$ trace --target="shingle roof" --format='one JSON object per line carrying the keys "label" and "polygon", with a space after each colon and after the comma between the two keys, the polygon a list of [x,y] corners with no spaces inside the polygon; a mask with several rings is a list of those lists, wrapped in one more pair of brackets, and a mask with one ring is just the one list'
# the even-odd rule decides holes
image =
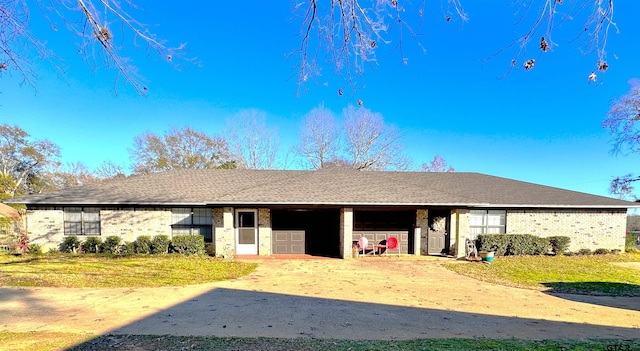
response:
{"label": "shingle roof", "polygon": [[365,172],[339,168],[315,171],[235,170],[178,170],[154,174],[133,176],[119,180],[112,180],[101,183],[12,199],[5,202],[46,205],[273,205],[349,205],[465,206],[476,207],[548,207],[571,208],[622,208],[639,207],[636,203],[476,173],[456,172]]}

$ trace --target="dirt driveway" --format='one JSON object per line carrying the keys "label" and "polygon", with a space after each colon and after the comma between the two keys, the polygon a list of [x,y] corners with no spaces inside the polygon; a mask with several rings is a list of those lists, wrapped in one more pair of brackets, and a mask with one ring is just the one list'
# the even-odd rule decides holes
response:
{"label": "dirt driveway", "polygon": [[640,299],[565,295],[552,296],[542,292],[492,285],[461,276],[442,267],[442,260],[414,259],[364,258],[350,261],[331,259],[309,260],[289,260],[271,259],[261,260],[258,268],[253,274],[236,280],[185,287],[123,289],[0,288],[0,329],[11,331],[51,331],[103,333],[289,337],[305,337],[355,339],[402,339],[444,337],[473,337],[542,339],[573,338],[638,338],[640,334]]}

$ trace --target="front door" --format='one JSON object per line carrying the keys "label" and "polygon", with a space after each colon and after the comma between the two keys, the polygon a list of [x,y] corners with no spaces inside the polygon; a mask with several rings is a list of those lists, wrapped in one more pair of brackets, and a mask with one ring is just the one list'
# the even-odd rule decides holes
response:
{"label": "front door", "polygon": [[258,254],[257,239],[258,235],[257,212],[256,210],[236,210],[236,254],[242,255],[243,254]]}
{"label": "front door", "polygon": [[429,223],[427,253],[430,255],[436,255],[447,254],[448,249],[449,219],[450,211],[436,210],[429,210],[428,225]]}

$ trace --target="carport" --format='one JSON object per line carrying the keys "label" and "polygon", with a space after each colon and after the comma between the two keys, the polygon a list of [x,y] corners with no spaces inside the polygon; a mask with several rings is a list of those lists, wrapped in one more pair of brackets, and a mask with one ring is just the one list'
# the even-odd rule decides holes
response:
{"label": "carport", "polygon": [[305,254],[317,256],[336,257],[340,257],[340,209],[311,209],[298,208],[294,209],[271,209],[272,241],[272,254]]}
{"label": "carport", "polygon": [[387,240],[391,236],[397,237],[401,254],[414,254],[414,244],[415,210],[398,210],[376,209],[368,209],[356,209],[354,213],[353,237],[354,245],[361,236],[368,238],[369,242],[378,244]]}

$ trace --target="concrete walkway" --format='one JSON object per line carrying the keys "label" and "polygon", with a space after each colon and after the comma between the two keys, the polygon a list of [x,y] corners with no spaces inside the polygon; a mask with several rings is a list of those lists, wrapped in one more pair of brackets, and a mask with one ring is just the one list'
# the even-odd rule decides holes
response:
{"label": "concrete walkway", "polygon": [[313,260],[260,260],[258,269],[251,275],[235,280],[192,286],[163,288],[108,289],[0,288],[0,329],[8,331],[57,331],[101,334],[105,333],[290,337],[307,337],[353,339],[401,339],[443,337],[471,337],[543,339],[574,338],[620,338],[631,339],[640,337],[640,298],[595,297],[572,295],[551,295],[537,291],[505,287],[480,282],[454,273],[441,266],[442,261],[425,259],[364,258],[350,261],[333,259]]}

